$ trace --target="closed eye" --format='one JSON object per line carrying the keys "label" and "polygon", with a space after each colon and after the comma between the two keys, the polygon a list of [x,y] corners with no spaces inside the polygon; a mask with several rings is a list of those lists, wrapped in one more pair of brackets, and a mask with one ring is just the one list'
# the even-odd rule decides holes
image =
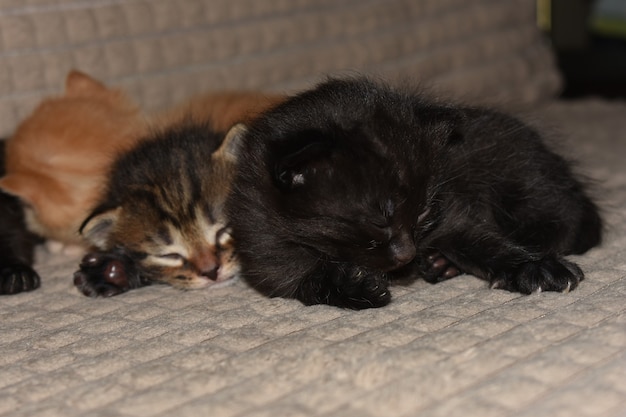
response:
{"label": "closed eye", "polygon": [[381,217],[370,221],[371,225],[372,225],[380,229],[385,229],[389,227],[390,225],[390,219],[385,217]]}
{"label": "closed eye", "polygon": [[160,258],[172,260],[184,260],[184,258],[181,254],[177,253],[166,253],[168,254],[158,255],[159,259]]}
{"label": "closed eye", "polygon": [[371,240],[367,249],[370,250],[375,249],[383,245],[383,242],[381,241],[375,240]]}
{"label": "closed eye", "polygon": [[380,207],[382,215],[386,218],[388,219],[388,218],[392,217],[395,211],[395,206],[394,202],[390,199],[382,203]]}
{"label": "closed eye", "polygon": [[216,241],[218,249],[224,249],[228,247],[228,246],[232,244],[232,240],[231,231],[230,227],[226,226],[227,227],[223,227],[217,231],[216,236]]}
{"label": "closed eye", "polygon": [[181,254],[176,252],[167,253],[158,255],[149,255],[149,258],[152,263],[166,267],[175,267],[175,268],[183,266],[186,262],[186,258]]}

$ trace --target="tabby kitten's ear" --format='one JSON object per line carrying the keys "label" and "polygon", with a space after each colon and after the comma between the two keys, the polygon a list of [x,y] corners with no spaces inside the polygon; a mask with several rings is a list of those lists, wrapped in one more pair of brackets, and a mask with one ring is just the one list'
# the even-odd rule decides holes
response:
{"label": "tabby kitten's ear", "polygon": [[213,153],[212,157],[226,160],[230,162],[236,162],[241,146],[242,141],[249,129],[242,123],[238,123],[229,130],[219,148]]}
{"label": "tabby kitten's ear", "polygon": [[317,166],[321,164],[323,159],[331,153],[332,149],[332,142],[324,133],[317,131],[307,131],[305,132],[299,132],[295,137],[279,144],[275,150],[276,159],[274,165],[274,180],[278,187],[286,191],[292,190],[304,186],[308,181],[308,177],[314,173]]}
{"label": "tabby kitten's ear", "polygon": [[108,241],[120,217],[122,209],[121,207],[117,207],[99,212],[97,211],[85,220],[79,230],[80,234],[91,244],[97,248],[104,250],[108,250]]}

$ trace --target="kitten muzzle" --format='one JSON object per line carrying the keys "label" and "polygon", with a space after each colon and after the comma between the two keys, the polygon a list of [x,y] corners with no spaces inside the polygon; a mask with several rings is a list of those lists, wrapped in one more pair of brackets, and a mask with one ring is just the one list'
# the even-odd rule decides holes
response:
{"label": "kitten muzzle", "polygon": [[219,266],[214,266],[213,268],[206,270],[202,271],[201,270],[199,275],[200,275],[209,279],[215,282],[218,278],[218,274]]}
{"label": "kitten muzzle", "polygon": [[394,239],[390,242],[389,249],[391,257],[393,261],[393,266],[389,269],[392,270],[400,268],[411,262],[416,256],[417,250],[410,236],[406,235]]}
{"label": "kitten muzzle", "polygon": [[202,277],[207,278],[212,281],[216,281],[218,278],[218,271],[220,267],[220,263],[212,249],[203,253],[199,254],[191,259],[190,258],[190,262],[196,270],[198,275]]}
{"label": "kitten muzzle", "polygon": [[[393,270],[401,268],[411,262],[417,256],[417,251],[413,237],[407,233],[401,233],[400,235],[392,239],[389,245],[391,256],[396,266],[389,270]],[[417,222],[418,225],[422,224],[430,213],[430,208],[427,207],[418,217]]]}

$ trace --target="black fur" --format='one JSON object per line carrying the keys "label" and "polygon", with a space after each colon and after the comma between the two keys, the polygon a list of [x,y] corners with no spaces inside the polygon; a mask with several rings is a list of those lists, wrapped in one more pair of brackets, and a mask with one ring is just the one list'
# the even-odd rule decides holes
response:
{"label": "black fur", "polygon": [[[32,267],[35,245],[42,240],[27,230],[24,221],[24,213],[22,205],[17,198],[0,191],[0,295],[13,294],[36,289],[40,286],[40,277]],[[5,171],[4,163],[5,159],[5,141],[0,139],[0,175],[4,175]]]}
{"label": "black fur", "polygon": [[434,283],[466,271],[490,282],[493,287],[528,293],[538,290],[561,291],[575,288],[584,275],[579,268],[562,256],[582,253],[600,243],[602,224],[598,211],[572,172],[569,163],[546,147],[538,133],[514,118],[495,111],[436,103],[410,91],[396,91],[382,84],[363,79],[331,80],[280,105],[252,125],[243,140],[234,191],[226,205],[245,280],[268,296],[294,297],[307,304],[325,303],[355,309],[381,306],[389,303],[388,281],[400,276],[420,276]]}

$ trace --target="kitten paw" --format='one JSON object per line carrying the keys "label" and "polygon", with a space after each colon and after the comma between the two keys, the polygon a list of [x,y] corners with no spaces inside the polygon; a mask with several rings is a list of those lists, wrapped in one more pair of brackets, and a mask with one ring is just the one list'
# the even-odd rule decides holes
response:
{"label": "kitten paw", "polygon": [[33,290],[40,286],[40,277],[29,265],[18,264],[20,265],[15,265],[3,267],[0,271],[0,295],[10,295]]}
{"label": "kitten paw", "polygon": [[89,253],[83,258],[80,264],[80,269],[74,273],[74,284],[85,296],[95,297],[99,296],[108,297],[120,294],[136,287],[132,285],[132,278],[135,273],[134,262],[129,258],[123,255],[104,252],[97,253]]}
{"label": "kitten paw", "polygon": [[392,297],[388,289],[389,280],[385,272],[373,271],[362,267],[337,263],[334,263],[316,272],[320,275],[311,276],[301,282],[295,293],[288,295],[298,299],[306,305],[326,304],[343,308],[358,310],[363,309],[381,307],[389,303]]}
{"label": "kitten paw", "polygon": [[515,270],[501,273],[491,280],[491,288],[498,289],[504,289],[513,292],[519,292],[524,294],[545,291],[568,292],[576,288],[581,280],[585,279],[582,271],[576,264],[563,259],[555,258],[545,258],[539,261],[525,263]]}
{"label": "kitten paw", "polygon": [[335,281],[334,297],[331,297],[331,304],[346,308],[358,310],[362,309],[382,307],[390,302],[391,296],[388,286],[389,280],[387,276],[384,272],[370,270],[366,268],[357,266],[352,266],[343,271],[346,275],[342,278]]}
{"label": "kitten paw", "polygon": [[442,254],[437,251],[435,251],[426,256],[426,262],[423,274],[424,280],[431,283],[436,283],[444,281],[460,275],[462,272],[450,261]]}

